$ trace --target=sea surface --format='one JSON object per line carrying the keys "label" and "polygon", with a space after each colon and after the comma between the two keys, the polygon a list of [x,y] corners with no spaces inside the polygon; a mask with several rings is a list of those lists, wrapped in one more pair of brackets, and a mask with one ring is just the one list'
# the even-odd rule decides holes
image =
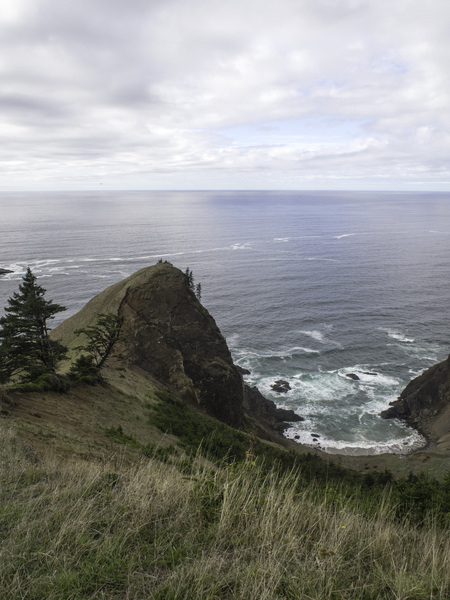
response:
{"label": "sea surface", "polygon": [[[292,426],[286,434],[303,443],[332,452],[376,453],[385,452],[406,453],[424,444],[419,434],[394,420],[382,420],[379,415],[399,394],[411,379],[436,362],[444,359],[450,352],[450,193],[290,192],[201,192],[65,192],[0,194],[0,266],[15,271],[0,278],[0,313],[29,265],[50,298],[68,308],[57,318],[64,319],[82,308],[89,299],[108,286],[161,258],[184,270],[189,267],[202,285],[203,301],[224,334],[236,363],[252,371],[247,380],[280,406],[293,409],[306,419]],[[280,395],[270,388],[278,378],[289,382],[291,391]]]}

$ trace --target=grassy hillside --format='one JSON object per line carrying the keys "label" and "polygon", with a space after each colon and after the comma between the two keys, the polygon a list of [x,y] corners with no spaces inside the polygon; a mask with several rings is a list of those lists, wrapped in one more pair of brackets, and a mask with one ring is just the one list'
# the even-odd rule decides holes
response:
{"label": "grassy hillside", "polygon": [[14,599],[197,599],[201,600],[270,598],[347,599],[446,599],[450,598],[450,476],[439,483],[425,475],[394,480],[390,472],[355,472],[317,457],[260,441],[248,431],[237,431],[181,402],[140,372],[107,368],[108,382],[101,386],[74,386],[69,394],[11,394],[3,399],[0,438],[0,529],[2,533],[0,587],[4,598]]}
{"label": "grassy hillside", "polygon": [[259,458],[218,466],[196,456],[143,457],[132,466],[119,451],[108,461],[46,457],[39,460],[2,424],[0,452],[1,459],[0,528],[2,535],[0,579],[1,596],[9,600],[128,599],[191,600],[246,599],[394,599],[401,600],[448,599],[450,595],[450,539],[447,531],[427,517],[420,525],[408,522],[407,516],[399,518],[387,492],[375,504],[365,496],[346,492],[336,483],[324,485],[299,471],[267,469]]}

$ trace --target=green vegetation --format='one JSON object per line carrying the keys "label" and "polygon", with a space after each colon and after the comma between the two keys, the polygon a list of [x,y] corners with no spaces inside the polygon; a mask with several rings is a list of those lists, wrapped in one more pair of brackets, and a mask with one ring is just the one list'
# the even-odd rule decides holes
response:
{"label": "green vegetation", "polygon": [[201,302],[202,294],[202,287],[200,282],[195,285],[194,280],[194,278],[192,270],[188,267],[184,273],[187,285],[194,292],[197,299]]}
{"label": "green vegetation", "polygon": [[180,453],[174,445],[166,446],[159,446],[149,442],[145,444],[138,442],[136,438],[129,434],[125,433],[121,425],[116,426],[118,427],[105,428],[105,435],[118,443],[141,451],[142,455],[148,458],[156,458],[162,461],[168,461],[171,456],[179,456]]}
{"label": "green vegetation", "polygon": [[106,361],[112,354],[115,346],[121,339],[120,333],[123,322],[123,318],[113,313],[98,314],[95,324],[84,328],[76,329],[74,333],[79,336],[81,335],[88,339],[84,345],[75,348],[83,352],[71,367],[70,374],[71,378],[90,383],[95,383],[100,378],[100,370]]}
{"label": "green vegetation", "polygon": [[302,472],[302,481],[322,489],[328,500],[340,504],[363,503],[368,514],[373,514],[388,495],[391,501],[393,518],[399,520],[408,519],[421,527],[431,517],[439,527],[450,527],[450,472],[441,482],[424,473],[417,475],[410,474],[407,478],[395,479],[389,471],[363,474],[327,461],[317,455],[303,454],[264,442],[251,434],[236,430],[202,413],[166,392],[156,392],[159,402],[152,407],[150,423],[165,433],[177,436],[181,448],[190,456],[200,454],[213,461],[227,466],[257,457],[260,470],[267,472],[274,470],[281,473]]}
{"label": "green vegetation", "polygon": [[46,289],[36,284],[36,278],[29,267],[19,287],[19,292],[14,292],[13,296],[8,299],[8,304],[5,308],[6,315],[0,318],[0,383],[6,383],[13,379],[25,383],[32,382],[44,375],[55,373],[58,364],[65,356],[67,349],[58,341],[50,339],[49,334],[50,329],[48,323],[58,313],[64,311],[65,307],[45,299]]}
{"label": "green vegetation", "polygon": [[[19,292],[15,292],[5,308],[6,315],[0,318],[0,384],[13,383],[23,391],[54,391],[67,392],[71,384],[67,376],[56,374],[57,366],[66,358],[67,348],[58,341],[50,338],[48,322],[58,313],[67,310],[62,306],[44,298],[47,291],[36,283],[37,279],[29,267],[19,287]],[[99,373],[105,362],[112,354],[115,346],[120,340],[120,334],[123,318],[111,313],[100,313],[94,325],[75,330],[75,334],[84,336],[87,340],[85,344],[75,349],[83,352],[71,366],[70,375],[71,379],[92,383],[97,382],[100,378]]]}
{"label": "green vegetation", "polygon": [[204,454],[214,460],[222,460],[226,461],[241,460],[245,458],[248,445],[248,436],[242,432],[238,431],[215,419],[199,412],[185,402],[164,391],[159,391],[155,393],[159,401],[154,407],[149,422],[163,432],[177,436],[181,447],[189,454],[195,454],[200,445]]}
{"label": "green vegetation", "polygon": [[2,534],[0,589],[7,600],[155,599],[162,600],[274,599],[349,600],[447,600],[450,596],[450,539],[447,531],[438,528],[430,515],[420,528],[410,522],[407,515],[399,522],[392,499],[386,491],[377,506],[368,508],[365,497],[345,497],[336,486],[324,487],[306,479],[302,471],[265,470],[259,459],[234,463],[227,467],[212,466],[199,457],[191,457],[188,475],[185,460],[174,458],[169,462],[145,458],[131,470],[115,463],[72,460],[69,468],[52,460],[35,461],[10,432],[2,432],[0,449],[2,468],[0,476],[0,530]]}

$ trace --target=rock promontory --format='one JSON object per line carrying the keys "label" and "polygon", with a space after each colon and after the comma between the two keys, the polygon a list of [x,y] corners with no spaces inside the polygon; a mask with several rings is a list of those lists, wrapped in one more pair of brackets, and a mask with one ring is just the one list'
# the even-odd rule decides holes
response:
{"label": "rock promontory", "polygon": [[165,262],[142,269],[124,280],[111,286],[90,301],[82,310],[59,325],[51,334],[71,350],[80,345],[80,340],[74,331],[94,324],[99,314],[112,313],[123,318],[121,346],[119,350],[126,365],[141,370],[180,398],[210,415],[234,427],[241,427],[245,412],[266,428],[280,430],[280,423],[284,420],[295,420],[297,416],[291,411],[279,411],[273,402],[258,394],[247,392],[243,381],[242,374],[234,364],[226,342],[215,321],[193,292],[184,273],[169,263]]}
{"label": "rock promontory", "polygon": [[448,434],[450,429],[450,356],[445,360],[433,366],[411,381],[403,391],[398,399],[392,402],[390,407],[381,413],[382,418],[398,418],[424,435],[430,442],[435,442]]}

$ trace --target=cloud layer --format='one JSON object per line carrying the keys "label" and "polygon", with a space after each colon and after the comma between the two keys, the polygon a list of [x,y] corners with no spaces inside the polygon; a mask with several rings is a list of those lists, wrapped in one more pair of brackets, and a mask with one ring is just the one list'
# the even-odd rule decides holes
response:
{"label": "cloud layer", "polygon": [[286,189],[319,188],[450,189],[450,90],[450,4],[444,0],[313,0],[228,0],[76,0],[3,0],[0,15],[0,184],[3,189],[87,188],[184,189]]}

